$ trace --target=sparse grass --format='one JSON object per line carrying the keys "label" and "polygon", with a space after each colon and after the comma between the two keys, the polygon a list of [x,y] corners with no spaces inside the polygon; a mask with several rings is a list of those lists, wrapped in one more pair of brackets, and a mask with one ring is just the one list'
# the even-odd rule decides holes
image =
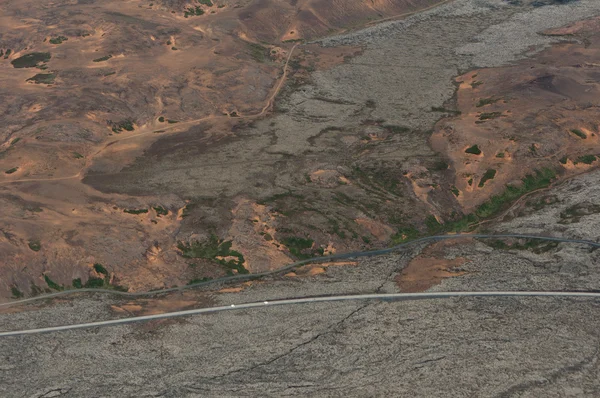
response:
{"label": "sparse grass", "polygon": [[[47,62],[51,59],[51,54],[46,52],[45,53],[39,52],[36,52],[24,55],[10,62],[14,68],[30,68],[38,66],[38,64],[42,63]],[[7,55],[9,52],[7,49]]]}
{"label": "sparse grass", "polygon": [[206,282],[212,280],[212,278],[208,277],[204,277],[202,278],[197,278],[190,280],[187,284],[187,285],[191,285],[199,283]]}
{"label": "sparse grass", "polygon": [[68,40],[68,38],[64,36],[57,36],[59,37],[52,38],[48,41],[52,44],[57,45],[64,43],[63,42]]}
{"label": "sparse grass", "polygon": [[587,137],[587,135],[582,131],[578,129],[571,129],[570,132],[582,139],[586,139]]}
{"label": "sparse grass", "polygon": [[29,248],[34,251],[37,252],[41,250],[41,244],[39,240],[30,240],[28,243]]}
{"label": "sparse grass", "polygon": [[476,105],[476,107],[482,107],[488,105],[493,104],[500,100],[500,98],[495,98],[491,97],[489,98],[484,98],[480,99]]}
{"label": "sparse grass", "polygon": [[49,288],[53,289],[54,290],[60,291],[64,290],[64,287],[60,285],[51,279],[48,275],[44,274],[44,278]]}
{"label": "sparse grass", "polygon": [[449,165],[446,161],[442,160],[436,160],[432,166],[428,167],[428,170],[431,171],[440,171],[447,170],[449,166]]}
{"label": "sparse grass", "polygon": [[249,50],[249,54],[252,58],[258,62],[263,63],[267,60],[269,56],[269,52],[268,48],[256,43],[247,43],[247,46]]}
{"label": "sparse grass", "polygon": [[594,155],[585,155],[578,157],[576,161],[574,161],[574,164],[583,163],[589,165],[593,163],[593,162],[597,160],[597,157]]}
{"label": "sparse grass", "polygon": [[365,102],[365,105],[367,108],[374,109],[376,108],[376,102],[373,100],[370,99]]}
{"label": "sparse grass", "polygon": [[461,113],[463,112],[456,110],[452,110],[442,107],[435,107],[435,106],[431,108],[432,113],[433,112],[437,112],[446,113],[457,115],[463,114]]}
{"label": "sparse grass", "polygon": [[479,188],[482,188],[488,180],[490,180],[494,178],[497,172],[495,169],[488,169],[484,174],[480,181],[478,185]]}
{"label": "sparse grass", "polygon": [[482,152],[479,148],[477,144],[470,147],[465,150],[465,153],[477,155],[480,155]]}
{"label": "sparse grass", "polygon": [[385,128],[389,133],[397,134],[402,133],[406,133],[410,131],[411,131],[411,129],[405,126],[389,125],[385,125],[381,127]]}
{"label": "sparse grass", "polygon": [[56,77],[56,75],[52,73],[40,73],[42,74],[37,74],[32,77],[27,79],[26,81],[31,81],[35,83],[36,84],[53,84]]}
{"label": "sparse grass", "polygon": [[545,253],[557,247],[559,243],[557,242],[546,242],[542,240],[536,239],[525,239],[523,244],[517,242],[512,244],[508,244],[502,240],[496,239],[491,240],[484,240],[485,244],[497,250],[527,250],[532,251],[537,254]]}
{"label": "sparse grass", "polygon": [[391,242],[395,245],[415,239],[420,236],[420,232],[412,225],[409,226],[401,227],[396,231],[398,232],[391,237]]}

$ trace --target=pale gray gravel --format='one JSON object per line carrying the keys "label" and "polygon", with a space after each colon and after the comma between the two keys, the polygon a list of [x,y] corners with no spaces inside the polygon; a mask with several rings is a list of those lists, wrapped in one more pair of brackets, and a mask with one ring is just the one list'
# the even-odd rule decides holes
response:
{"label": "pale gray gravel", "polygon": [[[277,397],[282,396],[319,397],[411,396],[428,397],[600,397],[598,350],[600,339],[600,303],[594,300],[485,298],[438,301],[320,304],[223,313],[182,319],[173,322],[134,325],[14,338],[0,339],[0,397]],[[430,106],[440,105],[453,94],[452,77],[469,67],[511,62],[531,45],[539,49],[550,40],[533,33],[585,16],[600,15],[600,1],[581,0],[565,5],[536,8],[511,6],[501,0],[459,0],[424,15],[351,34],[328,44],[366,44],[365,53],[348,64],[315,75],[316,87],[292,94],[289,101],[310,105],[274,119],[286,127],[287,134],[312,134],[301,119],[312,112],[325,112],[321,102],[310,98],[321,89],[329,96],[362,103],[371,96],[378,100],[378,115],[401,125],[428,126],[437,116],[427,112]],[[469,260],[462,268],[468,275],[446,280],[433,290],[556,289],[600,289],[599,253],[583,246],[564,244],[542,254],[519,250],[499,251],[482,242],[464,242],[447,250],[447,257],[463,256]],[[213,295],[215,305],[248,301],[321,294],[397,291],[393,278],[408,262],[408,255],[392,255],[361,260],[358,267],[329,267],[326,274],[310,278],[291,280],[283,278],[254,284],[240,293]],[[558,224],[567,208],[599,198],[600,173],[596,172],[574,179],[553,192],[560,200],[538,211],[526,210],[522,215],[492,229],[498,232],[535,233],[598,240],[600,217],[595,212],[568,224]],[[121,301],[100,296],[70,299],[47,308],[30,307],[30,311],[0,316],[0,325],[4,330],[100,320],[115,316],[109,307]],[[335,106],[330,108],[323,125],[341,123]]]}

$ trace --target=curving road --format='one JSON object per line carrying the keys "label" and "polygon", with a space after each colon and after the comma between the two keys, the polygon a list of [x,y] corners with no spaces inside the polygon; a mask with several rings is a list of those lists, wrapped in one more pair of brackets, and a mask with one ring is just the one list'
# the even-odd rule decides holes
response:
{"label": "curving road", "polygon": [[376,300],[389,300],[400,301],[405,300],[438,299],[469,297],[544,297],[585,298],[600,298],[600,292],[571,292],[539,291],[489,291],[485,292],[447,292],[413,293],[377,294],[348,295],[321,297],[314,297],[247,303],[241,304],[189,310],[142,316],[79,324],[24,330],[0,332],[0,337],[18,336],[99,327],[120,325],[130,323],[210,313],[235,310],[253,309],[265,307],[330,302]]}
{"label": "curving road", "polygon": [[535,239],[540,240],[567,243],[582,244],[594,247],[600,248],[600,243],[589,240],[519,234],[455,234],[453,235],[438,235],[421,238],[400,244],[390,248],[368,251],[345,253],[323,257],[319,257],[298,261],[284,266],[275,270],[260,273],[240,275],[218,278],[208,281],[172,288],[143,292],[123,292],[111,290],[83,288],[36,296],[31,298],[4,303],[0,303],[0,308],[15,305],[62,296],[80,293],[102,293],[128,297],[147,297],[172,292],[207,286],[212,284],[234,282],[242,282],[285,273],[295,268],[312,263],[330,262],[340,260],[381,255],[401,250],[418,243],[424,243],[442,240],[463,238],[493,239],[510,238]]}

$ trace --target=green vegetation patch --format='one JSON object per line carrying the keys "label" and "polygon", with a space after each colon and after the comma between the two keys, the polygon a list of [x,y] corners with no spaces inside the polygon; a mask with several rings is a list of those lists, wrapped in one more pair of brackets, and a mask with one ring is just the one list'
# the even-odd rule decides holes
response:
{"label": "green vegetation patch", "polygon": [[479,120],[482,121],[493,119],[503,116],[502,112],[484,112],[479,115]]}
{"label": "green vegetation patch", "polygon": [[10,62],[14,68],[29,68],[39,66],[37,65],[41,63],[48,62],[51,58],[51,54],[47,52],[36,52],[24,55]]}
{"label": "green vegetation patch", "polygon": [[564,156],[558,161],[562,164],[567,164],[568,160],[569,160],[567,156]]}
{"label": "green vegetation patch", "polygon": [[116,133],[120,133],[124,130],[129,131],[133,131],[134,129],[134,121],[130,119],[126,119],[119,122],[114,123],[116,122],[109,121],[109,123],[112,127],[112,131]]}
{"label": "green vegetation patch", "polygon": [[196,7],[189,7],[185,9],[184,13],[184,17],[187,18],[190,16],[200,16],[204,14],[205,13],[203,9],[199,6],[194,6]]}
{"label": "green vegetation patch", "polygon": [[77,289],[79,289],[83,287],[83,285],[81,279],[82,278],[77,278],[72,280],[72,286]]}
{"label": "green vegetation patch", "polygon": [[198,3],[205,5],[209,7],[212,7],[213,6],[213,2],[212,4],[211,0],[197,0]]}
{"label": "green vegetation patch", "polygon": [[420,233],[413,225],[402,227],[398,229],[396,234],[394,234],[391,238],[393,244],[398,244],[409,241],[415,239],[420,236]]}
{"label": "green vegetation patch", "polygon": [[58,45],[63,43],[63,42],[68,40],[68,38],[64,36],[57,36],[59,37],[52,38],[48,41],[52,44]]}
{"label": "green vegetation patch", "polygon": [[202,278],[197,278],[190,280],[187,284],[187,285],[191,285],[199,283],[207,282],[213,279],[209,277],[204,277]]}
{"label": "green vegetation patch", "polygon": [[148,213],[148,209],[125,209],[124,212],[125,213],[137,215],[140,214]]}
{"label": "green vegetation patch", "polygon": [[[211,234],[210,238],[204,242],[200,242],[196,241],[189,244],[187,243],[179,242],[178,247],[181,252],[181,255],[185,258],[200,258],[210,260],[219,264],[228,269],[228,273],[231,274],[232,270],[236,270],[240,274],[246,274],[250,272],[244,268],[243,264],[245,261],[243,255],[235,250],[231,250],[232,242],[220,240],[215,234]],[[228,261],[224,259],[226,257],[234,257],[238,260],[229,259]]]}
{"label": "green vegetation patch", "polygon": [[11,288],[12,297],[16,299],[18,299],[24,297],[24,293],[20,291],[16,285],[12,285]]}
{"label": "green vegetation patch", "polygon": [[597,157],[594,155],[585,155],[578,157],[576,161],[574,161],[574,164],[583,163],[589,165],[593,163],[593,162],[597,160]]}
{"label": "green vegetation patch", "polygon": [[99,263],[95,263],[93,266],[94,269],[97,273],[105,275],[107,277],[109,276],[109,272],[108,271],[103,265]]}
{"label": "green vegetation patch", "polygon": [[74,158],[76,159],[80,159],[85,157],[81,154],[77,152],[74,152],[72,153]]}
{"label": "green vegetation patch", "polygon": [[264,62],[268,60],[269,56],[269,49],[257,43],[247,43],[247,46],[249,50],[249,54],[252,58],[258,62],[264,63]]}
{"label": "green vegetation patch", "polygon": [[108,55],[98,58],[94,59],[93,62],[103,62],[108,60],[112,58],[112,55]]}
{"label": "green vegetation patch", "polygon": [[578,129],[571,129],[570,132],[575,135],[582,139],[586,139],[587,137],[587,135],[582,131]]}
{"label": "green vegetation patch", "polygon": [[477,155],[479,155],[483,152],[479,149],[478,145],[473,145],[465,150],[465,153]]}
{"label": "green vegetation patch", "polygon": [[286,237],[280,240],[289,250],[291,254],[298,258],[303,259],[312,257],[312,255],[304,253],[303,250],[311,249],[314,243],[313,239],[298,237]]}
{"label": "green vegetation patch", "polygon": [[500,98],[496,98],[490,97],[491,98],[486,98],[480,99],[476,105],[476,107],[482,107],[488,105],[493,104],[500,100]]}
{"label": "green vegetation patch", "polygon": [[497,172],[495,169],[488,169],[481,179],[478,185],[479,188],[482,188],[488,180],[490,180],[494,178]]}
{"label": "green vegetation patch", "polygon": [[161,115],[158,119],[158,121],[162,123],[165,122],[165,118],[162,116]]}
{"label": "green vegetation patch", "polygon": [[41,250],[41,244],[39,240],[30,240],[28,243],[29,248],[34,251],[37,252]]}
{"label": "green vegetation patch", "polygon": [[163,207],[161,206],[156,206],[158,207],[153,207],[153,208],[156,212],[159,217],[164,215],[164,216],[168,215],[169,211]]}
{"label": "green vegetation patch", "polygon": [[32,77],[27,79],[26,81],[31,81],[35,83],[36,84],[53,84],[55,80],[56,76],[55,74],[51,73],[39,73],[41,74],[37,74]]}
{"label": "green vegetation patch", "polygon": [[454,186],[451,187],[451,191],[457,198],[460,194],[460,192],[458,188]]}
{"label": "green vegetation patch", "polygon": [[49,288],[59,291],[65,290],[64,289],[64,287],[53,281],[48,275],[44,274],[44,278]]}
{"label": "green vegetation patch", "polygon": [[11,141],[10,145],[13,146],[21,140],[20,136],[19,138],[16,138]]}
{"label": "green vegetation patch", "polygon": [[476,212],[477,216],[485,218],[495,214],[504,208],[509,203],[529,192],[539,189],[548,187],[556,177],[554,170],[548,169],[541,170],[537,170],[533,175],[528,175],[522,180],[522,184],[519,186],[508,186],[505,191],[501,194],[493,196],[485,203],[480,206],[479,207]]}

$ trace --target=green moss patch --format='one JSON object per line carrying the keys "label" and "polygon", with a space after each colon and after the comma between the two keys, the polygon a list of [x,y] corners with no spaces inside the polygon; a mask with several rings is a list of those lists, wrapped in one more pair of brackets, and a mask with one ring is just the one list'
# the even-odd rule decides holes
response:
{"label": "green moss patch", "polygon": [[587,135],[582,131],[578,129],[571,129],[570,132],[575,135],[582,139],[586,139],[587,137]]}
{"label": "green moss patch", "polygon": [[94,59],[93,62],[104,62],[112,58],[112,55],[107,55],[102,57]]}
{"label": "green moss patch", "polygon": [[64,36],[57,36],[59,37],[52,38],[48,41],[52,44],[57,45],[61,44],[66,41],[68,40],[68,38]]}
{"label": "green moss patch", "polygon": [[479,149],[478,145],[473,145],[465,150],[465,153],[470,154],[479,155],[483,152]]}
{"label": "green moss patch", "polygon": [[26,81],[30,81],[35,83],[36,84],[53,84],[55,80],[56,76],[55,74],[51,73],[39,73],[41,74],[37,74],[32,77],[27,79]]}
{"label": "green moss patch", "polygon": [[30,68],[38,66],[41,63],[48,62],[51,58],[51,54],[47,52],[36,52],[24,55],[10,62],[14,68]]}
{"label": "green moss patch", "polygon": [[125,208],[124,213],[137,215],[140,214],[148,213],[149,210],[147,209],[126,209]]}
{"label": "green moss patch", "polygon": [[487,181],[493,179],[495,176],[497,171],[494,169],[488,169],[481,179],[478,185],[480,188],[484,186]]}
{"label": "green moss patch", "polygon": [[29,248],[34,251],[37,252],[41,250],[41,244],[39,240],[30,240],[28,243]]}

